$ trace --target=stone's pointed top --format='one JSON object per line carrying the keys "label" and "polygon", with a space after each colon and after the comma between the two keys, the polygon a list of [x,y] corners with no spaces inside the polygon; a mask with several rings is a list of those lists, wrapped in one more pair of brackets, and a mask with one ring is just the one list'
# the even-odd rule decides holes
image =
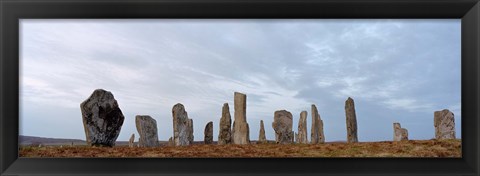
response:
{"label": "stone's pointed top", "polygon": [[175,104],[172,108],[172,114],[174,111],[185,112],[186,113],[184,105],[180,103]]}
{"label": "stone's pointed top", "polygon": [[140,120],[144,121],[148,121],[152,123],[156,124],[156,120],[150,116],[148,115],[136,115],[136,117],[135,117],[137,121]]}
{"label": "stone's pointed top", "polygon": [[316,105],[315,104],[311,104],[311,107],[316,109]]}
{"label": "stone's pointed top", "polygon": [[228,103],[224,103],[223,106],[227,106],[228,107],[229,106]]}
{"label": "stone's pointed top", "polygon": [[94,92],[103,92],[101,91],[105,92],[109,92],[103,89],[99,88],[100,89],[95,89]]}
{"label": "stone's pointed top", "polygon": [[92,95],[97,95],[99,94],[112,93],[108,91],[103,89],[95,89],[92,93]]}
{"label": "stone's pointed top", "polygon": [[99,95],[97,94],[103,95],[101,94],[109,95],[110,97],[110,94],[113,98],[113,94],[109,91],[102,89],[97,89],[93,91],[92,96],[95,95]]}
{"label": "stone's pointed top", "polygon": [[209,121],[206,126],[213,126],[213,121]]}
{"label": "stone's pointed top", "polygon": [[440,111],[436,111],[438,112],[447,113],[452,113],[453,114],[453,112],[452,112],[448,109],[444,109]]}
{"label": "stone's pointed top", "polygon": [[353,100],[350,96],[349,98],[348,96],[347,101],[353,101]]}
{"label": "stone's pointed top", "polygon": [[113,99],[113,103],[116,104],[116,101],[113,94],[109,91],[107,91],[103,89],[98,89],[94,90],[87,100],[86,100],[79,105],[82,107],[86,104],[84,103],[86,103],[90,101],[103,102],[111,102],[109,101]]}
{"label": "stone's pointed top", "polygon": [[234,95],[239,95],[246,96],[246,94],[238,92],[234,92]]}

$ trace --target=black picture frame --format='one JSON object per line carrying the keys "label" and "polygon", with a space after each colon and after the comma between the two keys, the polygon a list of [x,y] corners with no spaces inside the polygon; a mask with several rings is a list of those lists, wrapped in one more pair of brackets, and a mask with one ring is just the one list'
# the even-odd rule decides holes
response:
{"label": "black picture frame", "polygon": [[[174,174],[189,175],[234,175],[238,174],[253,175],[426,175],[479,175],[479,152],[480,142],[479,138],[480,128],[479,117],[480,20],[480,5],[478,0],[297,0],[167,0],[0,0],[1,71],[0,82],[0,175],[66,175],[70,174],[83,175],[166,175]],[[235,159],[231,158],[207,159],[128,158],[124,159],[116,158],[18,158],[19,92],[19,19],[41,19],[44,18],[67,19],[100,18],[227,18],[355,18],[386,18],[405,19],[424,18],[428,19],[447,18],[461,19],[461,60],[462,148],[462,158],[328,158],[315,159],[295,158]]]}

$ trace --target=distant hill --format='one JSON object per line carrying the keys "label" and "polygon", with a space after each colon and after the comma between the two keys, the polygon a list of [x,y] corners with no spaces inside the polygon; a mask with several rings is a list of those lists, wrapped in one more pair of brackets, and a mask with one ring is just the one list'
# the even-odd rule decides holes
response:
{"label": "distant hill", "polygon": [[84,145],[87,143],[83,140],[77,139],[73,139],[53,138],[38,137],[32,136],[26,136],[20,135],[19,138],[19,144],[22,145],[40,145],[38,144],[47,145],[71,145],[72,141],[74,144],[75,145]]}

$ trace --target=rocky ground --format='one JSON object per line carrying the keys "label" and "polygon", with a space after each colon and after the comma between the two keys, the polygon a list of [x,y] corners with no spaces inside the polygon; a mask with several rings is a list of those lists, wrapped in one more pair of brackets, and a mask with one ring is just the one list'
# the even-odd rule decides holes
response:
{"label": "rocky ground", "polygon": [[237,145],[212,145],[198,144],[187,146],[177,147],[165,146],[150,148],[139,147],[129,148],[128,146],[104,147],[72,146],[24,146],[20,147],[20,157],[169,157],[198,157],[202,158],[211,157],[229,157],[233,158],[246,157],[461,157],[461,140],[409,140],[411,141],[390,142],[392,141],[378,142],[340,143],[312,144],[287,144],[283,145],[277,144],[259,144]]}

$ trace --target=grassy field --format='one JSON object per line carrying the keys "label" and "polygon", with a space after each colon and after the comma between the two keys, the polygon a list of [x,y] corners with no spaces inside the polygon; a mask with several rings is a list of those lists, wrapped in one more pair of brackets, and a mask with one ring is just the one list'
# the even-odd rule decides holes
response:
{"label": "grassy field", "polygon": [[164,146],[152,148],[120,146],[110,148],[106,147],[72,146],[46,146],[40,147],[26,146],[20,147],[20,157],[163,157],[185,157],[189,158],[196,157],[204,158],[211,157],[217,158],[222,157],[236,158],[243,157],[461,157],[461,140],[411,140],[409,141],[393,142],[389,141],[381,142],[363,142],[350,144],[346,143],[306,144],[290,144],[286,145],[274,144],[225,145],[195,145],[178,147]]}

